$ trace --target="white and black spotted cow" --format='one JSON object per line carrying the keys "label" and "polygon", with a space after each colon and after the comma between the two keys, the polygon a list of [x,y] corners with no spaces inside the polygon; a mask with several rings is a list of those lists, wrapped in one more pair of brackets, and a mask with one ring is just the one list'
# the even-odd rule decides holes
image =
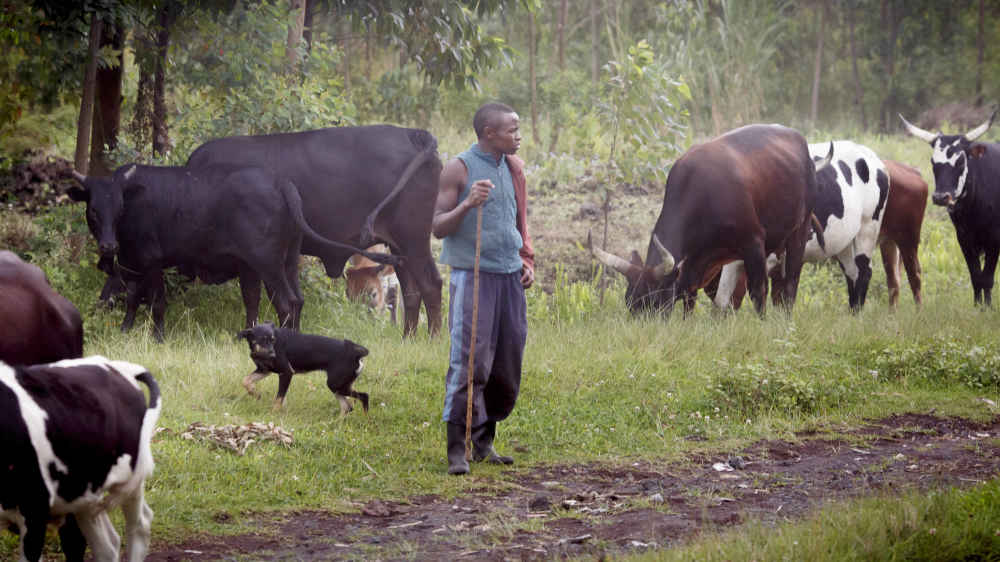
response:
{"label": "white and black spotted cow", "polygon": [[967,264],[974,292],[974,303],[990,306],[995,271],[1000,253],[1000,151],[1000,143],[972,142],[988,131],[997,112],[995,108],[989,119],[964,135],[947,135],[931,133],[913,125],[900,116],[909,133],[930,143],[933,149],[931,160],[936,183],[932,198],[933,204],[947,207],[956,232],[957,238]]}
{"label": "white and black spotted cow", "polygon": [[[162,405],[157,384],[150,373],[140,365],[93,356],[34,366],[12,367],[0,361],[0,529],[15,524],[21,533],[21,561],[38,561],[42,551],[47,524],[73,514],[97,562],[118,561],[121,541],[108,516],[108,509],[120,505],[125,517],[129,562],[143,561],[149,548],[152,511],[144,500],[144,480],[154,471],[150,442]],[[67,536],[62,534],[63,548],[68,560],[82,560],[85,545],[78,539],[67,545]],[[139,383],[149,387],[148,405]]]}
{"label": "white and black spotted cow", "polygon": [[[864,305],[872,273],[871,260],[876,248],[889,190],[889,178],[884,162],[869,148],[850,141],[842,140],[833,142],[833,159],[831,165],[817,171],[817,196],[813,212],[822,227],[824,243],[820,244],[815,231],[805,246],[804,261],[816,263],[834,257],[838,260],[847,281],[849,304],[852,310],[858,310]],[[732,307],[732,294],[743,278],[743,263],[738,261],[727,264],[723,269],[714,301],[719,308]],[[767,261],[772,280],[783,279],[781,260],[773,255]],[[829,143],[809,144],[810,155],[817,161],[829,151]],[[780,288],[783,283],[773,283],[772,297],[777,302],[781,300]]]}

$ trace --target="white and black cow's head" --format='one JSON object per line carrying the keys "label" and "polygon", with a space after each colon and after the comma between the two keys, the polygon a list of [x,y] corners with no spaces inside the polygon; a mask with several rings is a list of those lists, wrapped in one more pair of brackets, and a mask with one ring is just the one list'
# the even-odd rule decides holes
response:
{"label": "white and black cow's head", "polygon": [[116,255],[119,247],[118,234],[118,225],[124,210],[126,196],[138,189],[138,184],[132,181],[136,171],[136,164],[130,164],[118,168],[111,177],[91,177],[73,171],[73,176],[81,186],[72,188],[67,192],[72,200],[87,203],[86,218],[88,226],[98,245],[100,259],[98,267],[107,273],[112,274]]}
{"label": "white and black cow's head", "polygon": [[[654,232],[651,245],[655,249],[655,253],[651,250],[647,258],[648,264],[643,262],[638,253],[633,250],[630,261],[593,246],[589,232],[587,244],[591,252],[600,262],[624,275],[628,283],[625,296],[626,305],[632,313],[653,312],[662,312],[669,315],[678,297],[677,283],[681,269],[670,252],[664,247]],[[654,255],[659,258],[659,263],[655,263]]]}
{"label": "white and black cow's head", "polygon": [[935,134],[915,126],[899,115],[906,129],[909,133],[930,143],[933,149],[931,161],[935,180],[935,190],[932,196],[933,204],[952,207],[970,192],[976,181],[972,170],[973,159],[978,159],[985,153],[985,146],[974,141],[988,130],[998,110],[994,110],[989,119],[964,135],[944,135],[940,132]]}

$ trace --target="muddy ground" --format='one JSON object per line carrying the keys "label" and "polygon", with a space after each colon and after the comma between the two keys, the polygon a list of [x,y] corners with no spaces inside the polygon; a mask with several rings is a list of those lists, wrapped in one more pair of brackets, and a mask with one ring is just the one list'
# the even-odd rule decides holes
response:
{"label": "muddy ground", "polygon": [[469,476],[469,492],[452,500],[422,495],[400,503],[375,500],[357,505],[358,513],[344,514],[310,511],[275,514],[241,514],[261,529],[251,535],[194,537],[179,545],[154,545],[149,561],[218,560],[539,560],[584,555],[618,554],[641,549],[666,549],[704,530],[736,526],[755,519],[773,523],[797,519],[827,502],[880,493],[970,485],[995,477],[1000,469],[1000,416],[987,423],[922,414],[903,414],[869,422],[859,428],[831,428],[797,435],[796,441],[766,441],[726,454],[693,458],[686,462],[639,462],[622,466],[595,463],[518,468],[503,472],[502,483]]}

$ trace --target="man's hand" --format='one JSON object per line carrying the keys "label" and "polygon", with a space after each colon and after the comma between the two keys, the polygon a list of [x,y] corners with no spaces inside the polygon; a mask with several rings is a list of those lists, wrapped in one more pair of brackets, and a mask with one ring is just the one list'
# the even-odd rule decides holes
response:
{"label": "man's hand", "polygon": [[466,205],[469,207],[477,207],[483,204],[488,198],[491,190],[493,189],[494,185],[489,179],[475,181],[470,187],[469,193],[465,200]]}
{"label": "man's hand", "polygon": [[520,281],[523,287],[526,289],[531,287],[533,283],[534,279],[534,273],[532,269],[528,267],[522,267]]}

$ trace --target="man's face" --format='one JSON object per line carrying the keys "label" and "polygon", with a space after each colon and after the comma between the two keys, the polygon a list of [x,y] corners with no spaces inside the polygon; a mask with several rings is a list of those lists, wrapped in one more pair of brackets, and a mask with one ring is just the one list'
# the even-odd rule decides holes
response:
{"label": "man's face", "polygon": [[519,118],[517,114],[512,112],[503,114],[497,116],[494,126],[489,127],[488,133],[491,146],[500,153],[507,154],[515,154],[520,147],[521,137],[519,129]]}

